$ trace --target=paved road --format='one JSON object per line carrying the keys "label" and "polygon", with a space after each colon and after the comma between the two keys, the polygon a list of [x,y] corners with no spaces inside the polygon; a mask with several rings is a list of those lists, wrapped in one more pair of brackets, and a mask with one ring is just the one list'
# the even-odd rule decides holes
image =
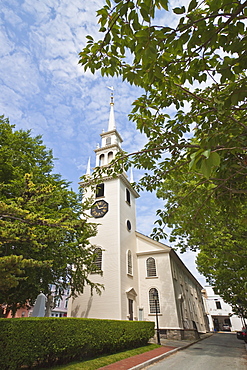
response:
{"label": "paved road", "polygon": [[227,333],[218,333],[194,344],[187,348],[177,352],[156,364],[147,367],[148,370],[167,370],[171,369],[176,370],[217,370],[221,369],[228,370],[243,370],[247,369],[247,353],[243,341],[237,340],[235,333]]}

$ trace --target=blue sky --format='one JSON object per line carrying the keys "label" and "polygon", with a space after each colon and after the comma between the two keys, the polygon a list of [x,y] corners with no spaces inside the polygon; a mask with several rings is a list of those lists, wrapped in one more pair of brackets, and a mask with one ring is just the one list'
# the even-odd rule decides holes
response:
{"label": "blue sky", "polygon": [[[57,158],[55,172],[61,174],[63,178],[71,182],[73,189],[77,191],[79,178],[86,172],[88,158],[91,157],[91,166],[95,165],[94,149],[100,141],[100,133],[107,128],[109,115],[110,91],[106,86],[114,86],[115,116],[117,128],[123,139],[123,149],[129,152],[140,150],[145,141],[145,137],[136,131],[134,124],[128,120],[128,114],[131,109],[131,103],[140,94],[140,90],[116,78],[102,78],[99,72],[93,75],[87,70],[86,74],[78,63],[78,54],[85,45],[88,33],[98,39],[98,29],[96,11],[104,4],[104,0],[1,0],[0,32],[0,114],[10,119],[10,123],[16,125],[16,129],[31,129],[34,136],[41,134],[45,145],[53,151],[53,156]],[[137,203],[137,219],[138,231],[148,235],[152,230],[156,209],[162,206],[162,202],[156,199],[154,193],[142,193]],[[194,254],[190,252],[182,255],[183,261],[203,285],[204,281],[196,272],[194,264]],[[173,23],[176,19],[176,15],[161,14],[163,23]],[[134,180],[140,175],[134,169]],[[179,1],[175,0],[172,7],[178,6]]]}

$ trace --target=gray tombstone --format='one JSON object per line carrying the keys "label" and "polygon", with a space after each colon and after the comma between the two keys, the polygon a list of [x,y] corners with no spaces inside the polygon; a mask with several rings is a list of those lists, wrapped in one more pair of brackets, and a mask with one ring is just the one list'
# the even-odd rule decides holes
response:
{"label": "gray tombstone", "polygon": [[45,315],[45,311],[46,301],[47,299],[45,295],[41,292],[37,297],[33,310],[32,315],[32,317],[44,317]]}

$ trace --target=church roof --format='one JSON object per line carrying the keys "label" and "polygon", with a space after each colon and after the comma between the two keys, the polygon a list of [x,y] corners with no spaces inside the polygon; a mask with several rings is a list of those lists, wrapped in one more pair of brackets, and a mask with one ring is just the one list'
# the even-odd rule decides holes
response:
{"label": "church roof", "polygon": [[136,231],[136,234],[137,240],[139,239],[142,250],[138,250],[139,248],[137,250],[137,255],[143,255],[153,253],[155,254],[160,253],[168,253],[170,252],[172,248],[160,242],[156,241],[149,237],[143,234]]}

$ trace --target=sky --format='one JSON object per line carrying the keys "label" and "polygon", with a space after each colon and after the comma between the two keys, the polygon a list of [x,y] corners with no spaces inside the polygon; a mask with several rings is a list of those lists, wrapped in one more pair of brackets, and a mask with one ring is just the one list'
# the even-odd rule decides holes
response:
{"label": "sky", "polygon": [[[141,90],[124,82],[119,78],[103,78],[99,72],[94,75],[88,71],[84,72],[83,68],[78,64],[79,58],[78,54],[86,44],[86,36],[90,34],[97,39],[99,38],[96,11],[104,5],[104,0],[1,0],[0,23],[0,114],[9,118],[11,124],[15,125],[16,129],[31,130],[31,136],[42,135],[43,141],[47,148],[52,149],[55,159],[55,172],[61,174],[62,178],[70,181],[73,188],[77,192],[80,177],[86,173],[88,159],[90,156],[92,168],[95,164],[95,155],[94,150],[101,139],[100,135],[103,130],[107,131],[110,107],[110,91],[107,86],[114,86],[114,104],[116,126],[123,139],[123,149],[129,153],[141,149],[146,140],[136,129],[134,123],[128,120],[128,115],[131,110],[131,103],[141,94]],[[147,193],[143,192],[137,202],[137,230],[146,235],[150,235],[156,216],[156,209],[163,206],[162,201],[157,199],[154,193]],[[194,260],[195,254],[191,252],[179,256],[201,284],[205,285],[205,280],[196,270]],[[169,13],[163,13],[160,17],[162,23],[172,25],[176,20],[176,16]],[[179,5],[179,0],[173,0],[172,8]],[[139,173],[133,170],[134,180],[138,179]],[[183,5],[188,1],[182,1]]]}

